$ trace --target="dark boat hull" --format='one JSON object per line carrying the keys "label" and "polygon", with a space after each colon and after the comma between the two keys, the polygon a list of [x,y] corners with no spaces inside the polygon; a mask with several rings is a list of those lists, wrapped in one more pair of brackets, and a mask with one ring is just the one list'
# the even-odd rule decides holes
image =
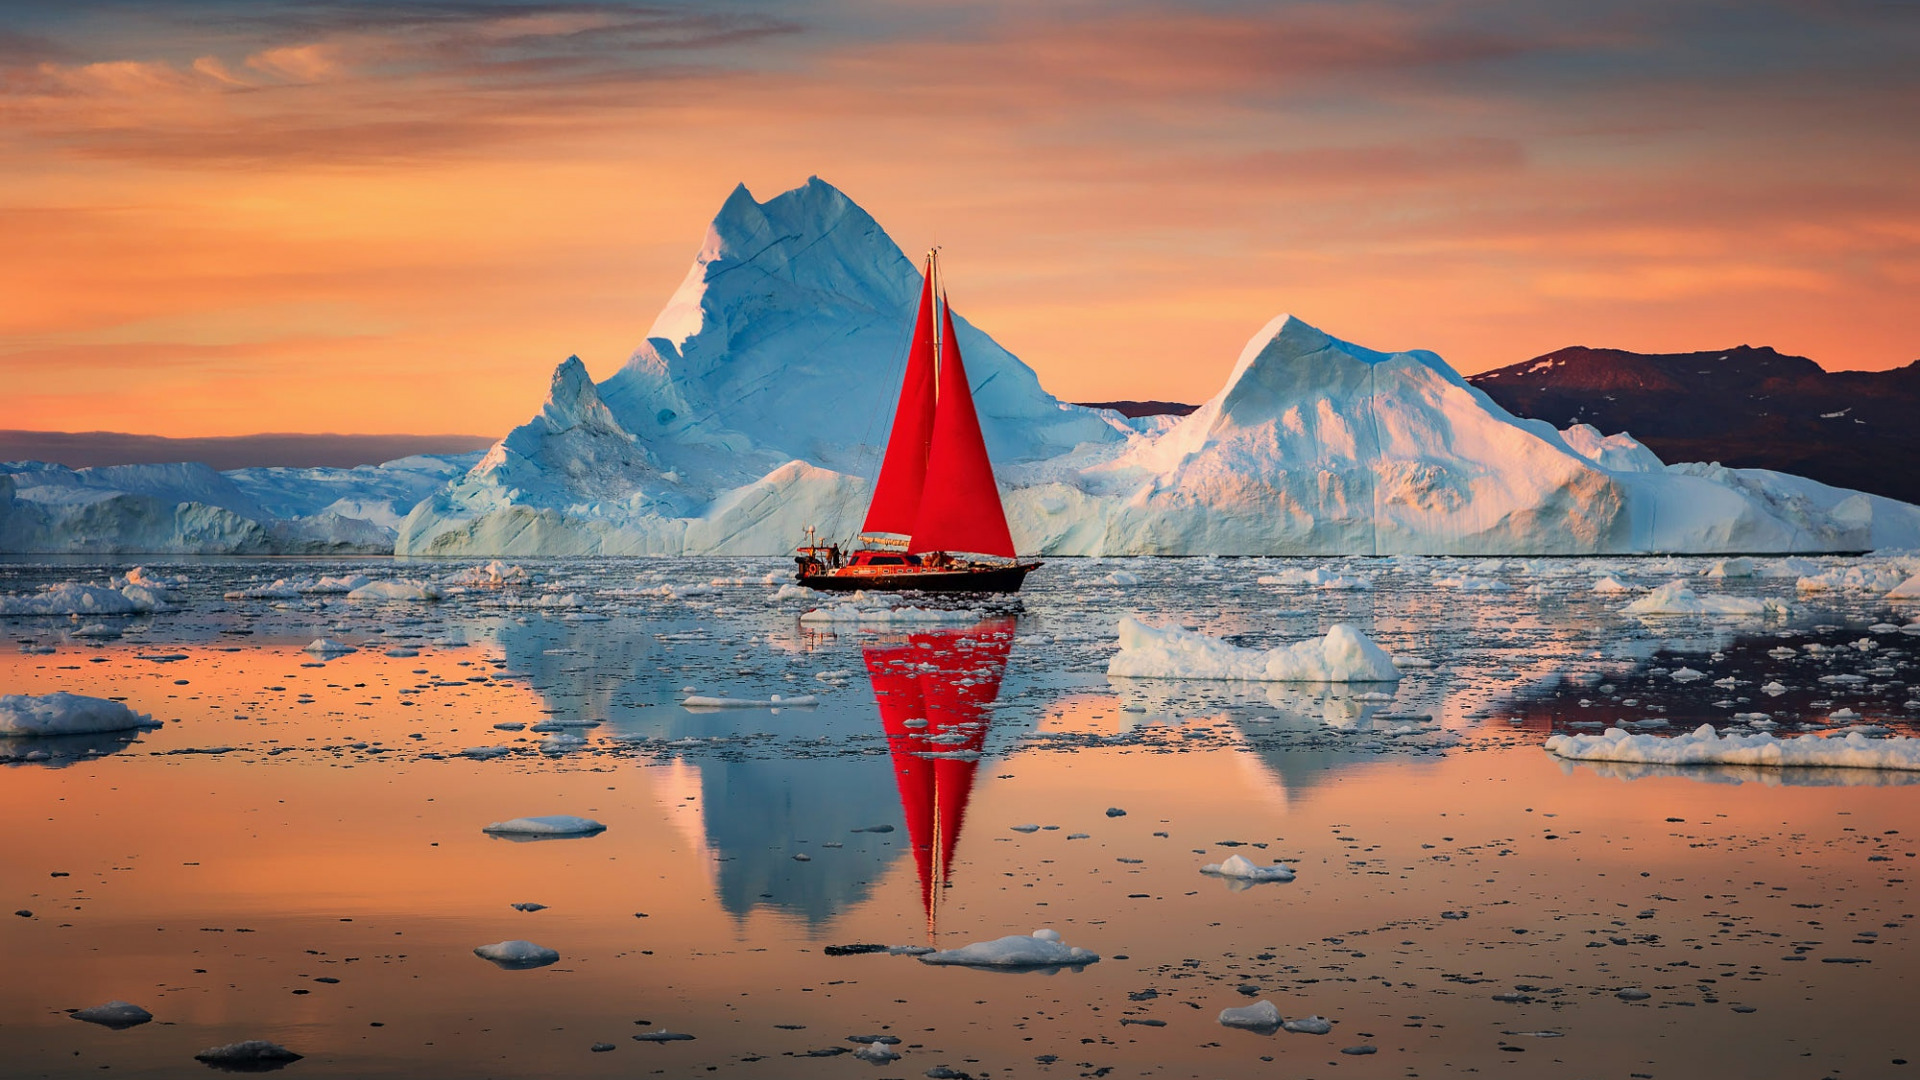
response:
{"label": "dark boat hull", "polygon": [[949,593],[1013,593],[1019,590],[1027,574],[1043,564],[1036,561],[1002,566],[973,566],[936,569],[910,566],[848,567],[801,574],[798,578],[800,584],[816,590],[837,592],[868,591],[915,591]]}

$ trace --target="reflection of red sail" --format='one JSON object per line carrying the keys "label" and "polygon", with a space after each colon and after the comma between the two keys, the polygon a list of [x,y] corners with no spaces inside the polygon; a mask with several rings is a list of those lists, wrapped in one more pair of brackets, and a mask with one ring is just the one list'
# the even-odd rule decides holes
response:
{"label": "reflection of red sail", "polygon": [[939,891],[946,883],[989,723],[988,707],[997,698],[1013,636],[1013,619],[988,620],[964,630],[927,630],[863,649],[893,759],[894,769],[931,931]]}

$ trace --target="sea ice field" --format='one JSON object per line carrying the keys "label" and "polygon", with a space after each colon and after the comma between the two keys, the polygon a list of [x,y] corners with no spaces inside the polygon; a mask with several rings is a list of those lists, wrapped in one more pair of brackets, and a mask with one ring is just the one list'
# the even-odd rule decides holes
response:
{"label": "sea ice field", "polygon": [[515,562],[236,558],[0,561],[0,1076],[178,1076],[230,1069],[318,1077],[1562,1077],[1882,1077],[1920,1071],[1916,839],[1920,837],[1920,556],[1801,558],[1050,559],[1018,597],[985,602],[817,595],[791,585],[791,562],[772,558],[526,559]]}

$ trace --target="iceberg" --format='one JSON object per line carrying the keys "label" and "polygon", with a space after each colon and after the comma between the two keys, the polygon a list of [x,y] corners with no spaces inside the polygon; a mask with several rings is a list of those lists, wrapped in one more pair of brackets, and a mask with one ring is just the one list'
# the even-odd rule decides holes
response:
{"label": "iceberg", "polygon": [[0,551],[46,553],[326,554],[391,552],[399,524],[417,502],[472,465],[479,455],[416,455],[379,465],[351,468],[255,468],[221,472],[197,463],[123,465],[76,469],[40,462],[0,463]]}
{"label": "iceberg", "polygon": [[[1515,418],[1430,351],[1380,352],[1341,340],[1289,315],[1277,316],[1250,339],[1220,392],[1189,416],[1141,426],[1112,411],[1065,404],[1044,390],[1033,370],[964,319],[957,327],[1018,550],[1044,555],[1220,555],[1717,553],[1853,551],[1920,544],[1920,508],[1775,472],[1690,463],[1669,466],[1629,434]],[[890,420],[919,274],[875,220],[835,188],[816,178],[762,203],[738,187],[720,208],[686,278],[624,368],[597,384],[575,357],[558,366],[539,414],[491,448],[477,466],[419,503],[398,528],[398,555],[785,554],[811,524],[829,538],[857,533]],[[1364,587],[1357,579],[1300,584]]]}

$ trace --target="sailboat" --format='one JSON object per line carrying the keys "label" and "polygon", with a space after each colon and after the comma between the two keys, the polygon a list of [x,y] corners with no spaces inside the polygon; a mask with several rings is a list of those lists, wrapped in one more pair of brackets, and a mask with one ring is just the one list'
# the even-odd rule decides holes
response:
{"label": "sailboat", "polygon": [[827,591],[886,590],[1011,593],[1042,563],[1017,559],[987,452],[939,272],[936,249],[927,255],[924,282],[895,419],[857,548],[844,553],[838,544],[823,544],[812,528],[795,556],[800,584]]}

